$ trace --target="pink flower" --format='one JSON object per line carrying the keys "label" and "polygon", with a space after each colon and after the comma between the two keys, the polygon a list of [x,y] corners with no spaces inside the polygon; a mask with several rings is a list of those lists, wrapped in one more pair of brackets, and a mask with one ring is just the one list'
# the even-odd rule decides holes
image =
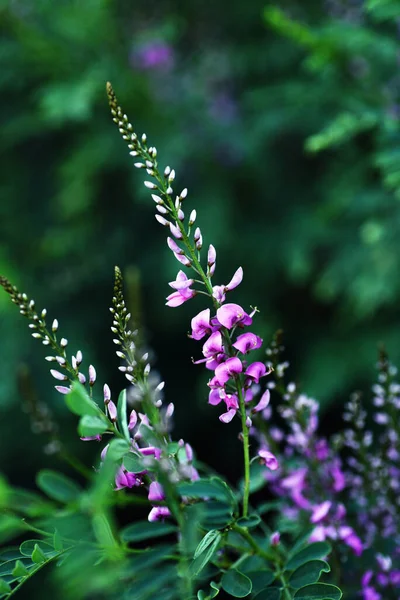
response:
{"label": "pink flower", "polygon": [[151,502],[160,502],[164,500],[165,500],[165,496],[163,488],[158,482],[154,481],[150,483],[149,489],[148,500]]}
{"label": "pink flower", "polygon": [[222,401],[221,390],[219,389],[212,389],[209,394],[209,398],[208,403],[214,406],[218,405]]}
{"label": "pink flower", "polygon": [[227,285],[215,286],[213,288],[213,296],[218,302],[223,303],[225,300],[225,293],[235,288],[242,282],[243,276],[243,270],[240,266],[235,273],[231,280]]}
{"label": "pink flower", "polygon": [[148,521],[150,522],[154,522],[162,520],[162,521],[166,518],[171,516],[171,513],[167,507],[162,506],[158,506],[152,508],[148,516]]}
{"label": "pink flower", "polygon": [[170,287],[178,291],[173,293],[168,296],[166,304],[171,307],[175,307],[179,306],[191,298],[196,295],[196,291],[189,287],[194,283],[193,279],[189,279],[183,271],[179,271],[177,277],[175,281],[169,283]]}
{"label": "pink flower", "polygon": [[236,304],[229,303],[222,306],[218,309],[216,314],[218,319],[219,323],[229,329],[233,327],[238,324],[245,325],[251,325],[253,319],[245,312],[243,308]]}
{"label": "pink flower", "polygon": [[260,459],[260,462],[263,464],[272,471],[277,470],[279,465],[277,459],[272,453],[265,449],[261,449],[258,451],[258,455]]}
{"label": "pink flower", "polygon": [[258,336],[250,332],[248,332],[238,336],[238,337],[233,345],[233,347],[239,351],[244,354],[250,351],[261,347],[262,343],[262,339]]}
{"label": "pink flower", "polygon": [[141,477],[134,473],[127,471],[122,467],[120,467],[117,472],[115,479],[116,486],[114,490],[119,490],[125,487],[131,488],[137,486],[141,485]]}
{"label": "pink flower", "polygon": [[196,340],[200,340],[207,334],[211,333],[210,314],[210,309],[205,309],[192,319],[191,323],[192,331],[191,337]]}
{"label": "pink flower", "polygon": [[248,366],[245,372],[245,376],[249,379],[257,383],[258,383],[260,378],[266,375],[266,367],[263,363],[259,362],[254,362]]}
{"label": "pink flower", "polygon": [[220,415],[219,420],[224,423],[228,423],[232,421],[232,420],[236,414],[236,409],[230,409],[229,411]]}
{"label": "pink flower", "polygon": [[218,381],[221,385],[225,384],[231,377],[241,372],[242,372],[243,366],[239,358],[233,357],[228,359],[224,362],[217,366],[215,370],[215,375]]}

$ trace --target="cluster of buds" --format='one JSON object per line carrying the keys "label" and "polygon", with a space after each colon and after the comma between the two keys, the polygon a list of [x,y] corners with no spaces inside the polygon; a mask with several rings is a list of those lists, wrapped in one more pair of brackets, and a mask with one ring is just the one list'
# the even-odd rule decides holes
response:
{"label": "cluster of buds", "polygon": [[22,315],[29,319],[29,327],[32,331],[32,337],[41,340],[43,345],[48,346],[54,353],[50,355],[46,356],[46,360],[57,365],[57,369],[51,368],[50,372],[54,379],[62,383],[55,386],[55,389],[62,394],[66,394],[70,392],[70,384],[76,380],[83,384],[89,383],[91,388],[96,382],[96,369],[89,364],[87,376],[80,369],[83,359],[82,352],[78,351],[76,355],[72,355],[71,360],[68,359],[67,352],[68,341],[65,337],[58,338],[59,321],[54,319],[50,327],[46,324],[47,309],[37,312],[34,300],[28,298],[27,294],[21,292],[4,277],[0,277],[0,284],[10,296],[12,301],[18,306]]}

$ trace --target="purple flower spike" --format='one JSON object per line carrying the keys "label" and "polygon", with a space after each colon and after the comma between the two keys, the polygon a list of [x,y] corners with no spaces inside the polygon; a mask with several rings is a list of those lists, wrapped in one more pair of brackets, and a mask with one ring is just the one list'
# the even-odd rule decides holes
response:
{"label": "purple flower spike", "polygon": [[223,385],[225,383],[234,375],[242,372],[243,366],[239,358],[233,357],[228,359],[223,363],[217,366],[215,370],[215,375],[219,383]]}
{"label": "purple flower spike", "polygon": [[191,323],[192,331],[191,337],[196,340],[202,339],[203,337],[211,332],[210,315],[210,309],[205,309],[192,319]]}
{"label": "purple flower spike", "polygon": [[251,380],[257,383],[259,382],[260,378],[264,376],[266,373],[266,368],[264,364],[260,362],[255,362],[251,364],[250,364],[246,370],[245,372],[245,376]]}
{"label": "purple flower spike", "polygon": [[148,516],[148,521],[150,522],[154,522],[159,521],[171,516],[171,514],[168,508],[163,506],[159,506],[157,507],[153,507]]}
{"label": "purple flower spike", "polygon": [[237,411],[235,410],[237,409],[230,409],[229,411],[220,415],[219,420],[224,423],[230,423],[234,417]]}
{"label": "purple flower spike", "polygon": [[239,335],[236,341],[233,345],[234,348],[238,350],[242,353],[245,354],[252,350],[260,348],[262,344],[262,339],[258,336],[250,332]]}
{"label": "purple flower spike", "polygon": [[153,502],[160,502],[164,500],[165,500],[165,496],[163,488],[158,482],[152,481],[149,487],[148,501]]}
{"label": "purple flower spike", "polygon": [[229,329],[235,326],[236,324],[251,325],[252,321],[251,317],[247,314],[241,306],[232,303],[228,303],[220,307],[217,311],[217,318],[220,324],[224,326]]}
{"label": "purple flower spike", "polygon": [[261,449],[258,451],[258,455],[260,458],[260,462],[263,464],[268,468],[273,471],[277,470],[279,465],[277,459],[272,453],[265,449]]}
{"label": "purple flower spike", "polygon": [[253,414],[261,411],[265,409],[268,405],[270,401],[270,391],[267,389],[261,397],[259,402],[258,403],[252,410]]}

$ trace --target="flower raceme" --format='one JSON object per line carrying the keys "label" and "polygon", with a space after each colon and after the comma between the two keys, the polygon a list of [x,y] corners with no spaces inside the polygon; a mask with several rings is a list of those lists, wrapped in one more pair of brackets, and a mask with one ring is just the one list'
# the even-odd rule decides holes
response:
{"label": "flower raceme", "polygon": [[[251,407],[259,381],[268,373],[266,365],[260,362],[248,362],[247,357],[252,350],[260,348],[262,344],[261,338],[252,332],[242,332],[243,328],[251,325],[255,309],[250,315],[238,304],[225,302],[227,293],[235,289],[243,281],[243,269],[239,267],[228,284],[215,285],[212,280],[216,269],[217,251],[211,243],[208,247],[206,261],[202,259],[203,236],[199,227],[195,225],[197,214],[196,210],[191,211],[187,219],[183,208],[189,192],[186,187],[180,193],[174,194],[175,170],[168,166],[161,172],[158,166],[156,148],[148,145],[145,133],[139,138],[120,107],[110,84],[107,88],[112,115],[124,139],[128,144],[131,156],[135,157],[135,167],[146,170],[149,179],[144,182],[145,187],[151,191],[156,210],[155,219],[168,230],[167,244],[178,263],[195,273],[191,278],[180,269],[175,280],[168,284],[174,290],[166,299],[167,306],[175,308],[199,294],[206,295],[212,302],[216,314],[212,316],[210,308],[203,310],[192,319],[191,337],[195,340],[207,339],[203,345],[203,357],[195,363],[205,363],[205,367],[215,373],[208,383],[210,388],[209,403],[213,405],[224,403],[227,410],[220,417],[221,422],[228,423],[239,413],[242,423],[242,432],[248,470],[249,466],[248,447],[249,430],[252,425],[251,415],[258,411],[258,405]],[[263,460],[267,466],[275,463]]]}

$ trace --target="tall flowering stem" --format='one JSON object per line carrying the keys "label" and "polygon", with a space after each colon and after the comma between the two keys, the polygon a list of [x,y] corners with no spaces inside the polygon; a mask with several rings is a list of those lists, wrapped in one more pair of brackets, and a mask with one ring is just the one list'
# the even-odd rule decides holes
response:
{"label": "tall flowering stem", "polygon": [[[107,83],[107,90],[112,116],[123,138],[128,144],[131,156],[137,157],[136,168],[145,170],[151,180],[144,182],[145,187],[152,191],[152,197],[156,205],[156,220],[162,225],[169,229],[168,245],[178,262],[196,273],[196,279],[189,279],[183,271],[179,271],[176,280],[169,284],[175,291],[167,297],[167,306],[177,307],[198,294],[203,294],[210,298],[217,315],[212,317],[208,308],[192,319],[192,339],[201,340],[206,335],[210,336],[203,346],[203,354],[206,358],[196,362],[205,362],[206,369],[215,370],[215,375],[208,384],[210,388],[209,403],[215,405],[225,401],[227,412],[219,417],[222,423],[229,423],[237,413],[241,420],[244,458],[244,478],[243,515],[247,517],[250,488],[250,461],[249,432],[251,425],[251,414],[259,409],[249,410],[250,403],[253,399],[252,386],[258,384],[260,378],[268,373],[264,363],[255,363],[248,365],[244,357],[249,351],[260,347],[262,340],[254,334],[246,333],[233,338],[237,331],[252,323],[252,315],[248,315],[241,307],[235,304],[225,304],[225,295],[242,282],[243,270],[238,268],[229,284],[216,286],[212,284],[216,261],[216,252],[214,247],[210,244],[207,255],[207,268],[202,267],[200,253],[203,242],[201,231],[197,226],[192,232],[196,217],[196,211],[192,210],[186,224],[182,207],[187,194],[187,188],[183,189],[173,200],[173,186],[175,171],[167,166],[162,174],[158,168],[156,148],[147,146],[147,138],[144,133],[139,139],[127,117],[120,108],[111,84]],[[201,289],[193,289],[196,283]]]}

